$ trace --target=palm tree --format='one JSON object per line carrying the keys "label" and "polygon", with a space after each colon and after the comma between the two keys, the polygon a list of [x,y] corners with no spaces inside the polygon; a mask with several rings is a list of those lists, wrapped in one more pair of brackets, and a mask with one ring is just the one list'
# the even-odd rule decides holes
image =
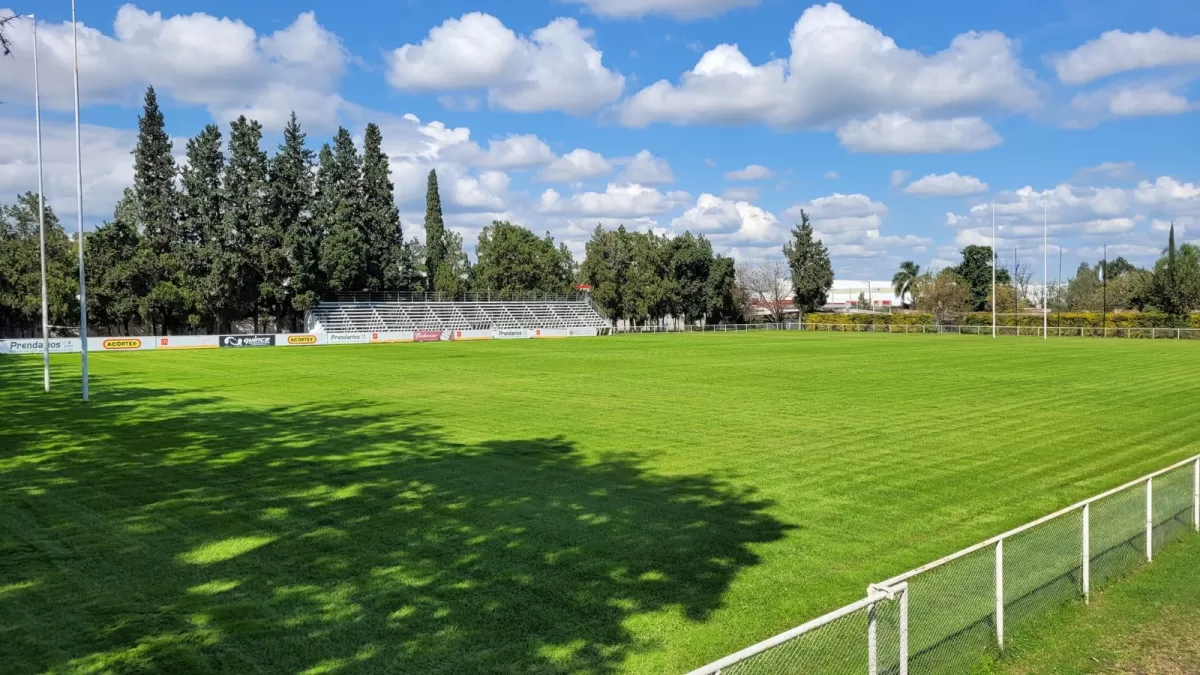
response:
{"label": "palm tree", "polygon": [[[915,303],[915,296],[913,296],[913,285],[920,274],[920,266],[911,261],[905,261],[900,266],[899,270],[894,276],[892,281],[894,290],[897,298],[905,307],[911,308]],[[905,301],[906,294],[910,297],[912,302]]]}

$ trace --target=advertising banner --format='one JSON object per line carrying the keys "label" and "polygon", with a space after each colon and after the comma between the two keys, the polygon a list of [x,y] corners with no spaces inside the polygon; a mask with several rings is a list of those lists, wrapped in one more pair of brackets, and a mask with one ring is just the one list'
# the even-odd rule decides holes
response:
{"label": "advertising banner", "polygon": [[449,331],[450,335],[450,340],[455,341],[493,340],[493,332],[490,330],[457,330],[455,331]]}
{"label": "advertising banner", "polygon": [[[43,350],[43,341],[39,339],[8,339],[0,343],[0,353],[4,353],[20,355],[27,354],[40,354]],[[81,351],[81,344],[79,338],[50,338],[49,343],[51,353],[76,353]]]}
{"label": "advertising banner", "polygon": [[598,329],[594,327],[588,327],[584,328],[569,328],[567,331],[569,337],[594,337],[598,336]]}
{"label": "advertising banner", "polygon": [[320,340],[318,336],[313,334],[277,334],[275,342],[276,346],[312,346],[320,344]]}
{"label": "advertising banner", "polygon": [[109,338],[89,338],[88,343],[89,351],[131,351],[150,350],[156,348],[156,337],[111,337]]}
{"label": "advertising banner", "polygon": [[569,333],[568,329],[537,329],[534,333],[534,338],[565,338],[569,337]]}
{"label": "advertising banner", "polygon": [[371,333],[328,333],[326,336],[327,344],[335,345],[356,344],[367,344],[371,342]]}
{"label": "advertising banner", "polygon": [[522,329],[498,329],[493,331],[493,337],[496,339],[528,339],[533,337],[534,335],[533,331]]}
{"label": "advertising banner", "polygon": [[156,343],[155,349],[214,349],[219,347],[219,340],[218,336],[208,335],[201,336],[166,336],[154,338],[142,338],[145,339],[153,339]]}
{"label": "advertising banner", "polygon": [[437,342],[442,340],[442,331],[438,330],[418,330],[413,333],[415,342]]}
{"label": "advertising banner", "polygon": [[276,342],[276,336],[273,334],[269,335],[225,335],[219,336],[219,346],[222,348],[248,348],[271,347],[275,346]]}
{"label": "advertising banner", "polygon": [[408,343],[414,341],[414,333],[411,331],[398,331],[396,332],[375,332],[371,333],[371,338],[370,342],[373,344],[390,343]]}

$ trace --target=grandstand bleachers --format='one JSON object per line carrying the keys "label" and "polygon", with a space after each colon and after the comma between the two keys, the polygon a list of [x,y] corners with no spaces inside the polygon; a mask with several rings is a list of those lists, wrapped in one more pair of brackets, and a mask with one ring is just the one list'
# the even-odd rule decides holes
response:
{"label": "grandstand bleachers", "polygon": [[611,325],[588,299],[576,299],[523,301],[477,301],[455,302],[445,301],[347,300],[325,301],[309,312],[306,318],[306,329],[310,332],[353,332],[376,331],[532,329],[577,328],[606,328]]}

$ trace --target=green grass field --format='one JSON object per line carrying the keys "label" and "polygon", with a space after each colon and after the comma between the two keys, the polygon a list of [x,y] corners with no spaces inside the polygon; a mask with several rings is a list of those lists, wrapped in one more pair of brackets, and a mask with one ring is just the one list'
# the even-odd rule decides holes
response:
{"label": "green grass field", "polygon": [[55,357],[55,394],[43,396],[37,357],[0,358],[0,670],[5,672],[572,673],[668,673],[685,671],[863,596],[865,586],[1200,451],[1200,345],[1188,342],[764,333],[93,355],[93,403],[77,404],[78,356]]}

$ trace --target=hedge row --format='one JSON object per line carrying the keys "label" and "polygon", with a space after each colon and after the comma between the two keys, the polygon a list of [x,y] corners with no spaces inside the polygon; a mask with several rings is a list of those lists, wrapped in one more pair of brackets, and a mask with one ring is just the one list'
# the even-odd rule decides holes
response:
{"label": "hedge row", "polygon": [[[1193,314],[1186,318],[1174,317],[1165,314],[1149,312],[1133,312],[1109,313],[1104,322],[1100,312],[1071,312],[1067,313],[1050,313],[1049,326],[1057,327],[1165,328],[1200,328],[1200,314]],[[933,315],[927,313],[855,314],[810,313],[805,316],[805,321],[810,324],[887,326],[892,325],[934,325]],[[1039,327],[1043,324],[1041,314],[1028,314],[1017,316],[997,316],[997,325]],[[991,326],[993,315],[989,312],[976,312],[963,315],[954,321],[954,325],[975,326]]]}

